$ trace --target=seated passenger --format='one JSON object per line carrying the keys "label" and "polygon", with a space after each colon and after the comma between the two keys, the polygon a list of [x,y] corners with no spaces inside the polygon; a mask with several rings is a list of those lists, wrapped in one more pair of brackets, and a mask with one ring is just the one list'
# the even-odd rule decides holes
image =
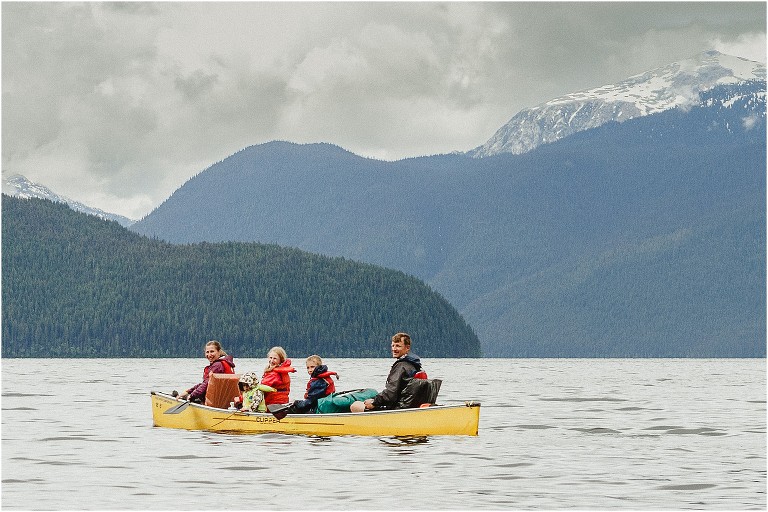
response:
{"label": "seated passenger", "polygon": [[304,400],[296,400],[288,412],[305,413],[314,413],[317,407],[318,400],[329,395],[335,391],[335,387],[332,376],[335,376],[338,381],[338,374],[328,370],[327,366],[322,363],[322,358],[318,355],[311,355],[306,360],[306,365],[307,371],[310,376],[304,396]]}
{"label": "seated passenger", "polygon": [[409,379],[416,378],[426,378],[426,374],[422,370],[419,356],[409,354],[411,347],[411,337],[405,333],[396,333],[391,340],[391,347],[392,357],[396,359],[391,368],[385,385],[385,389],[372,398],[366,399],[362,405],[356,404],[352,411],[357,412],[363,410],[392,409],[398,408],[400,396]]}
{"label": "seated passenger", "polygon": [[209,361],[209,365],[204,369],[202,382],[188,389],[178,397],[181,399],[199,403],[204,403],[210,374],[213,373],[224,373],[233,374],[235,365],[232,357],[223,350],[221,344],[217,341],[213,340],[206,343],[204,350],[205,357]]}
{"label": "seated passenger", "polygon": [[290,373],[296,371],[291,365],[291,360],[287,358],[287,354],[283,348],[278,346],[271,349],[268,353],[268,363],[261,380],[261,384],[272,387],[276,391],[265,393],[265,405],[278,404],[285,404],[289,402],[290,388]]}
{"label": "seated passenger", "polygon": [[[241,411],[255,412],[267,410],[263,403],[264,395],[255,372],[247,372],[241,376],[238,385],[241,395],[234,398],[235,408]],[[268,388],[273,390],[275,388]]]}

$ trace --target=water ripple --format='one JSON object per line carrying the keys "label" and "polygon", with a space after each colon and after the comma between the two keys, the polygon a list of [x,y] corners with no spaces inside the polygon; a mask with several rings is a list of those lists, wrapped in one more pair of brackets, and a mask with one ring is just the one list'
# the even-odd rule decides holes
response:
{"label": "water ripple", "polygon": [[624,399],[608,397],[569,397],[565,398],[538,398],[542,401],[555,402],[625,402],[629,400]]}
{"label": "water ripple", "polygon": [[679,485],[665,485],[657,487],[657,489],[668,490],[700,490],[709,488],[718,487],[714,484],[681,484]]}
{"label": "water ripple", "polygon": [[568,430],[573,430],[591,434],[619,434],[622,432],[608,428],[597,427],[593,428],[571,428]]}
{"label": "water ripple", "polygon": [[272,468],[260,466],[245,466],[239,465],[241,466],[231,466],[221,467],[220,470],[243,471],[259,471],[271,469]]}
{"label": "water ripple", "polygon": [[710,435],[725,435],[725,433],[721,431],[721,429],[710,428],[706,427],[700,428],[675,428],[667,431],[666,433],[671,434],[676,434],[687,435],[691,434]]}
{"label": "water ripple", "polygon": [[168,455],[158,457],[162,459],[175,460],[182,460],[203,459],[217,459],[222,457],[212,457],[192,455]]}

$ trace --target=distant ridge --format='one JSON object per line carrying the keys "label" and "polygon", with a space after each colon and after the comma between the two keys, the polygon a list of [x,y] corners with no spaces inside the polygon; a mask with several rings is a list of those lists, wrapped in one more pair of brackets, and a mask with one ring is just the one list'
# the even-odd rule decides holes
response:
{"label": "distant ridge", "polygon": [[766,81],[766,67],[759,63],[711,50],[694,57],[627,78],[621,82],[563,96],[519,112],[484,144],[466,153],[474,157],[486,157],[503,153],[522,154],[544,144],[553,142],[578,132],[597,127],[611,121],[619,122],[679,107],[698,103],[700,93],[721,85],[753,80]]}
{"label": "distant ridge", "polygon": [[50,200],[68,205],[73,210],[95,216],[105,220],[109,220],[117,222],[122,226],[127,227],[134,223],[135,220],[117,214],[106,212],[97,208],[93,208],[64,196],[55,193],[45,186],[31,181],[22,175],[17,174],[13,174],[8,176],[3,175],[2,190],[3,193],[13,197],[24,198],[37,198]]}

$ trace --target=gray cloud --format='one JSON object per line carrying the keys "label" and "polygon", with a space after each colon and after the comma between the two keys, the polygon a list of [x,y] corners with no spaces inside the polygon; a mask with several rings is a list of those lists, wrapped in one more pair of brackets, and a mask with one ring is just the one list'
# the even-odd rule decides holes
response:
{"label": "gray cloud", "polygon": [[469,149],[480,144],[518,111],[570,92],[598,86],[714,48],[765,63],[765,8],[763,3],[626,3],[401,2],[73,3],[6,2],[2,4],[3,172],[17,172],[92,206],[134,217],[145,214],[196,172],[244,147],[275,139],[334,143],[359,154],[389,159]]}

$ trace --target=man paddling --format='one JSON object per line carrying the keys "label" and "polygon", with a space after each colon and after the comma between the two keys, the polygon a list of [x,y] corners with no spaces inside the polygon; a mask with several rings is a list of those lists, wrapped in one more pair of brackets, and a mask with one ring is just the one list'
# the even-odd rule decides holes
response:
{"label": "man paddling", "polygon": [[419,356],[409,354],[411,347],[411,337],[406,333],[396,333],[391,340],[391,347],[392,357],[396,359],[389,372],[384,390],[377,394],[374,398],[365,400],[364,405],[364,410],[389,409],[397,408],[399,398],[407,380],[423,372]]}

